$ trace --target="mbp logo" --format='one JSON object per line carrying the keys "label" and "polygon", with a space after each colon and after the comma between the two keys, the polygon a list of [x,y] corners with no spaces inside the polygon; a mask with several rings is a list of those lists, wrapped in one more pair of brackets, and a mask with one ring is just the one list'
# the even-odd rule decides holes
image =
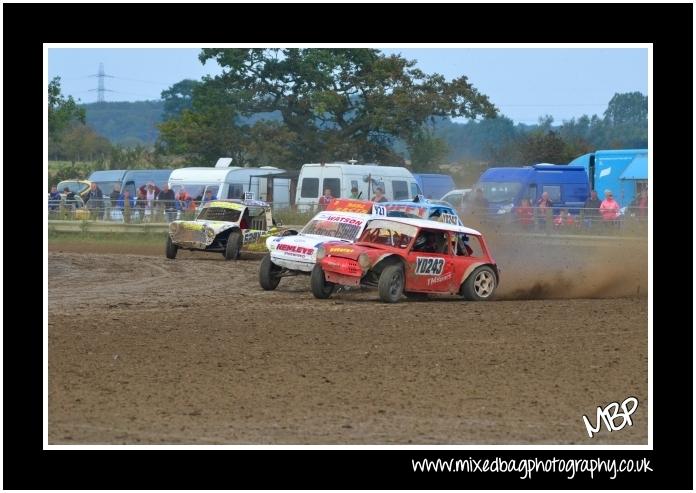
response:
{"label": "mbp logo", "polygon": [[[627,425],[632,426],[631,416],[636,410],[638,406],[638,399],[634,397],[628,397],[620,404],[616,402],[611,403],[604,408],[597,407],[596,414],[596,425],[594,428],[587,417],[583,415],[583,421],[586,427],[589,437],[592,438],[594,433],[599,432],[603,421],[606,428],[610,431],[618,431],[622,429]],[[621,418],[620,426],[617,426],[616,422],[617,418]]]}

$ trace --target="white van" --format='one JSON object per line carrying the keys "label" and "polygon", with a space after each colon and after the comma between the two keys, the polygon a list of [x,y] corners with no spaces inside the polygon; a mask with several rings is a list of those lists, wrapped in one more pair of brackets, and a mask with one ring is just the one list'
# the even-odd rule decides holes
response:
{"label": "white van", "polygon": [[199,167],[181,168],[173,170],[169,178],[169,186],[176,194],[183,187],[189,195],[195,199],[203,196],[207,190],[211,190],[214,197],[220,199],[237,199],[244,198],[244,192],[252,192],[255,199],[288,206],[290,202],[290,178],[273,178],[273,175],[284,174],[285,170],[269,166],[257,168],[245,168],[232,166],[224,168]]}
{"label": "white van", "polygon": [[299,211],[307,211],[318,205],[319,197],[323,195],[325,189],[330,189],[334,198],[350,198],[352,188],[357,187],[360,199],[369,200],[374,196],[376,186],[380,186],[384,189],[387,200],[404,200],[412,198],[421,192],[416,180],[410,171],[404,167],[382,166],[371,164],[360,165],[341,162],[332,163],[315,163],[303,165],[299,175],[295,202]]}

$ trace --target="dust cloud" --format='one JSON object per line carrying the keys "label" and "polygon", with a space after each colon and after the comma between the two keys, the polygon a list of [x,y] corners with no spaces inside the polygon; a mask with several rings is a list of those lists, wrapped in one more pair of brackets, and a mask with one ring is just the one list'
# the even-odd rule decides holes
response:
{"label": "dust cloud", "polygon": [[504,300],[596,298],[635,297],[648,297],[648,239],[618,238],[590,243],[586,240],[568,240],[566,244],[558,244],[558,240],[554,240],[537,237],[532,238],[519,235],[493,235],[487,240],[501,271],[501,279],[496,298]]}

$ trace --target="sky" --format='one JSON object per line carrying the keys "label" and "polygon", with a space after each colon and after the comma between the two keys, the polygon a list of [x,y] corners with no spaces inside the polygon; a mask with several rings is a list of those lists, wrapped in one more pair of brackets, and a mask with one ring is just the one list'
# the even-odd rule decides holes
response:
{"label": "sky", "polygon": [[[516,123],[535,124],[540,116],[551,115],[556,123],[586,114],[602,114],[612,96],[617,93],[638,91],[647,95],[648,77],[648,50],[644,48],[438,48],[382,49],[387,54],[399,53],[406,58],[418,60],[417,66],[427,73],[440,73],[449,80],[464,75],[508,117]],[[199,79],[205,75],[217,75],[222,71],[215,62],[199,63],[199,48],[48,48],[48,79],[60,75],[63,95],[71,95],[84,103],[96,102],[99,64],[103,62],[105,74],[113,76],[104,78],[105,101],[133,101],[159,99],[161,91],[184,78]]]}

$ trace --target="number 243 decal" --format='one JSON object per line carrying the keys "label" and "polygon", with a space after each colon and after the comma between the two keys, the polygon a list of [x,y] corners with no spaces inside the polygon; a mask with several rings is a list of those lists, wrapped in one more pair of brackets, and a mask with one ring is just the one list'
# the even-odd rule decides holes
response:
{"label": "number 243 decal", "polygon": [[416,257],[415,275],[438,275],[442,274],[445,263],[445,260],[441,258],[431,257]]}

